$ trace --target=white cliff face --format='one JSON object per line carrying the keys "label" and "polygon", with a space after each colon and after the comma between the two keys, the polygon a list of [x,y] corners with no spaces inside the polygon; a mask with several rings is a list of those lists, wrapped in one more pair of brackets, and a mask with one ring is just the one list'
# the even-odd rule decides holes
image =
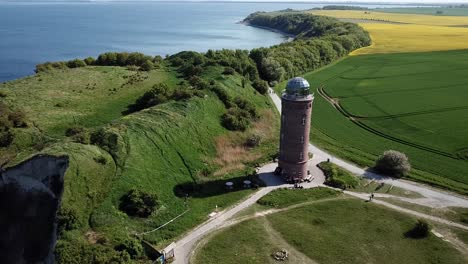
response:
{"label": "white cliff face", "polygon": [[16,166],[0,171],[0,258],[2,263],[54,263],[54,249],[56,241],[56,214],[59,207],[63,190],[64,176],[68,166],[68,157],[56,157],[48,155],[38,155]]}

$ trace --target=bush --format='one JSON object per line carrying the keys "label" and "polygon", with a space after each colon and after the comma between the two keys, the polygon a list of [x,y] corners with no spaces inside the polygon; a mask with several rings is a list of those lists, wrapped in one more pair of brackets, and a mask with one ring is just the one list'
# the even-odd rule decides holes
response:
{"label": "bush", "polygon": [[261,137],[258,135],[252,135],[248,137],[245,143],[245,146],[252,148],[259,146],[261,141]]}
{"label": "bush", "polygon": [[125,264],[130,263],[130,258],[129,254],[125,251],[120,252],[116,251],[111,248],[106,247],[97,244],[93,245],[79,241],[69,241],[59,240],[55,249],[56,263],[79,264],[87,263],[94,264]]}
{"label": "bush", "polygon": [[234,69],[231,67],[225,67],[223,73],[221,74],[228,75],[234,75],[236,73],[235,69]]}
{"label": "bush", "polygon": [[234,107],[229,109],[227,113],[225,113],[222,117],[222,125],[226,128],[230,130],[237,130],[244,131],[249,127],[251,123],[250,120],[250,116],[249,112],[245,111],[236,107]]}
{"label": "bush", "polygon": [[18,128],[23,127],[21,128],[27,127],[26,116],[24,112],[20,111],[17,111],[9,113],[8,118],[8,120],[10,120],[13,126],[14,127]]}
{"label": "bush", "polygon": [[0,131],[0,147],[8,147],[12,143],[14,139],[14,135],[11,131],[7,130],[8,131]]}
{"label": "bush", "polygon": [[79,219],[75,210],[71,208],[61,207],[58,212],[57,215],[57,220],[58,230],[61,231],[68,231],[76,229],[80,227]]}
{"label": "bush", "polygon": [[158,205],[158,200],[156,195],[144,192],[136,189],[132,189],[120,199],[121,201],[119,208],[130,216],[145,217],[149,216],[157,209]]}
{"label": "bush", "polygon": [[65,132],[65,134],[67,137],[71,137],[75,142],[83,144],[90,144],[90,136],[89,131],[85,128],[77,126],[73,127],[68,128]]}
{"label": "bush", "polygon": [[87,64],[83,61],[78,59],[74,59],[74,60],[69,61],[66,63],[67,67],[72,68],[85,67],[86,65]]}
{"label": "bush", "polygon": [[84,61],[86,64],[87,65],[94,65],[96,60],[92,57],[88,57],[84,59]]}
{"label": "bush", "polygon": [[410,170],[411,166],[407,157],[404,153],[392,150],[389,150],[384,152],[382,156],[377,159],[375,167],[374,167],[377,172],[387,175],[395,177],[402,177],[406,175]]}
{"label": "bush", "polygon": [[354,188],[358,186],[359,182],[357,178],[347,171],[329,162],[322,162],[317,165],[324,173],[326,178],[325,184],[333,187],[343,189]]}
{"label": "bush", "polygon": [[150,60],[146,60],[141,66],[140,69],[144,71],[150,71],[154,69],[154,65]]}
{"label": "bush", "polygon": [[133,259],[143,255],[144,251],[143,247],[140,241],[130,238],[125,239],[122,243],[115,247],[115,250],[122,252],[124,251],[128,253],[129,256]]}
{"label": "bush", "polygon": [[428,237],[431,229],[429,225],[426,221],[422,220],[418,220],[414,227],[409,231],[404,234],[408,237],[415,238],[423,238]]}
{"label": "bush", "polygon": [[7,93],[4,91],[0,91],[0,98],[4,98],[7,97]]}
{"label": "bush", "polygon": [[256,79],[252,84],[252,85],[256,91],[257,91],[261,94],[266,94],[268,91],[268,83],[265,81],[258,79]]}
{"label": "bush", "polygon": [[107,164],[107,159],[103,156],[97,156],[99,157],[95,157],[93,158],[95,162],[96,162],[103,165]]}

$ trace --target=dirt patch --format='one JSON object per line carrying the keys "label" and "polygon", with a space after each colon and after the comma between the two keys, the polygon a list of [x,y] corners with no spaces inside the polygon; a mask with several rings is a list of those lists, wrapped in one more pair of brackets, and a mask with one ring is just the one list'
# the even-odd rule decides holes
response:
{"label": "dirt patch", "polygon": [[259,136],[262,145],[262,142],[266,142],[274,140],[276,134],[274,133],[275,127],[271,125],[275,120],[274,113],[270,110],[265,110],[261,112],[261,117],[258,121],[254,122],[251,128],[244,132],[230,132],[225,135],[215,138],[216,150],[216,156],[213,160],[214,165],[219,168],[219,169],[214,172],[214,176],[220,176],[236,170],[241,170],[245,168],[247,163],[252,162],[260,158],[263,155],[255,148],[246,147],[245,143],[250,136]]}

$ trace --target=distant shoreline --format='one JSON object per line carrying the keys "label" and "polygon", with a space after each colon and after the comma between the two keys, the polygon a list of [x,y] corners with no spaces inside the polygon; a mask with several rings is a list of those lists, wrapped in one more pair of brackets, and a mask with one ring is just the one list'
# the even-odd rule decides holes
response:
{"label": "distant shoreline", "polygon": [[238,23],[246,26],[250,26],[253,27],[270,31],[283,35],[286,37],[287,37],[287,42],[292,41],[298,36],[291,34],[290,34],[280,30],[268,27],[262,26],[254,25],[248,22],[243,21],[239,21]]}

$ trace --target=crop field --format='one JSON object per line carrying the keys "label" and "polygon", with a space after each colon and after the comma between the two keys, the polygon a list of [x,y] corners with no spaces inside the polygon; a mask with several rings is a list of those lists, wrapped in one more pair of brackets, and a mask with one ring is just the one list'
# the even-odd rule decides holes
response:
{"label": "crop field", "polygon": [[352,56],[341,61],[332,66],[306,75],[312,87],[321,87],[315,95],[312,137],[312,142],[353,161],[362,165],[372,166],[372,161],[385,150],[390,149],[398,150],[407,154],[415,170],[409,177],[454,189],[464,193],[468,193],[468,122],[468,105],[466,99],[468,95],[468,51],[447,51],[443,52],[391,54]]}
{"label": "crop field", "polygon": [[417,8],[383,8],[377,9],[374,11],[390,13],[415,14],[433,15],[442,16],[468,16],[468,8],[458,8],[436,7],[419,7]]}
{"label": "crop field", "polygon": [[286,249],[289,254],[289,259],[283,263],[377,263],[466,263],[464,256],[448,243],[432,235],[423,239],[415,239],[409,238],[404,235],[417,222],[414,218],[374,204],[348,198],[320,201],[261,217],[257,217],[220,231],[202,243],[195,255],[195,263],[276,263],[271,256],[275,252],[281,249]]}
{"label": "crop field", "polygon": [[409,24],[427,25],[440,26],[468,26],[468,17],[464,16],[434,16],[428,15],[410,14],[388,13],[369,11],[341,10],[315,10],[311,13],[318,15],[330,16],[338,18],[351,19],[355,19],[368,20],[378,22],[389,22]]}
{"label": "crop field", "polygon": [[468,48],[468,16],[438,16],[411,14],[398,14],[369,11],[313,11],[313,14],[336,17],[344,20],[359,23],[366,30],[370,33],[373,43],[371,46],[359,49],[350,54],[355,55],[383,53],[420,52],[427,51],[434,51],[464,49]]}

